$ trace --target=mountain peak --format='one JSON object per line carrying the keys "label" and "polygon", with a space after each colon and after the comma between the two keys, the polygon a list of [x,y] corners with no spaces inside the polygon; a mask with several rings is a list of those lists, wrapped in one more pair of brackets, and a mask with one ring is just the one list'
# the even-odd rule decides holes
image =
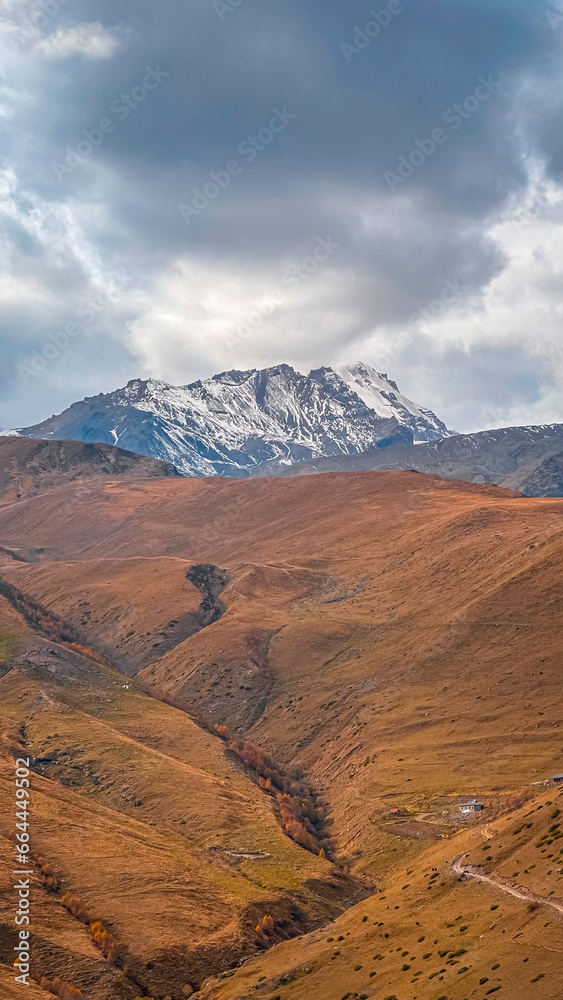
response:
{"label": "mountain peak", "polygon": [[[377,415],[384,419],[398,416],[403,422],[412,423],[415,443],[446,437],[451,434],[445,425],[430,410],[422,408],[400,392],[396,382],[390,379],[386,373],[380,373],[365,363],[357,363],[350,366],[344,366],[334,369],[350,389],[360,397],[368,408],[372,409]],[[429,422],[436,434],[429,433]]]}
{"label": "mountain peak", "polygon": [[206,476],[212,475],[243,476],[323,456],[356,454],[390,444],[409,444],[442,439],[451,433],[439,419],[401,394],[395,382],[362,362],[338,368],[324,367],[305,375],[286,363],[264,369],[232,370],[183,386],[174,386],[158,379],[131,379],[124,388],[75,403],[62,414],[20,432],[32,438],[67,439],[110,444],[172,463],[185,475]]}

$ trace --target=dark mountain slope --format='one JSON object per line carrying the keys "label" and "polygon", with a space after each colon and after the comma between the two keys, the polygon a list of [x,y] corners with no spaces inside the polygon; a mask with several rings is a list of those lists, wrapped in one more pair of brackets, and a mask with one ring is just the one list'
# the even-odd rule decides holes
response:
{"label": "dark mountain slope", "polygon": [[27,496],[51,486],[60,486],[64,481],[71,482],[79,478],[133,476],[141,478],[159,478],[174,477],[178,474],[172,465],[138,455],[104,444],[87,444],[75,441],[40,441],[11,436],[0,438],[0,496],[9,492],[18,496]]}
{"label": "dark mountain slope", "polygon": [[354,472],[358,471],[409,470],[438,475],[446,478],[493,484],[522,492],[530,496],[563,496],[563,423],[533,427],[511,427],[465,435],[459,435],[412,446],[392,446],[382,450],[371,449],[359,455],[329,457],[301,463],[278,470],[276,474],[284,476],[307,475],[340,471]]}

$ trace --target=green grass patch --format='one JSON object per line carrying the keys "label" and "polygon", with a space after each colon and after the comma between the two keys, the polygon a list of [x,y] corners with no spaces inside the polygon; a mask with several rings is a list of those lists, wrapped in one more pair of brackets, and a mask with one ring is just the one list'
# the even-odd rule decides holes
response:
{"label": "green grass patch", "polygon": [[8,633],[0,633],[0,663],[7,663],[14,655],[17,643],[17,637]]}

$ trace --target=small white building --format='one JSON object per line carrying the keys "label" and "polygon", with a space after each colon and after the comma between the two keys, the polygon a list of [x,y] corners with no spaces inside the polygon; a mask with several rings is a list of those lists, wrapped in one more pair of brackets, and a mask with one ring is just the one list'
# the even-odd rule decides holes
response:
{"label": "small white building", "polygon": [[478,802],[478,800],[473,800],[473,801],[461,804],[460,808],[461,814],[467,815],[477,813],[482,811],[486,808],[484,804]]}

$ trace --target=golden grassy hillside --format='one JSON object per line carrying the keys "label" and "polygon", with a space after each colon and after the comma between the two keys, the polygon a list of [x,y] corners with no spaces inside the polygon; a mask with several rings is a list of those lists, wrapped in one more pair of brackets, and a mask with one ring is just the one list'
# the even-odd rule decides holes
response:
{"label": "golden grassy hillside", "polygon": [[[382,882],[380,893],[356,906],[323,929],[282,945],[252,960],[233,974],[210,979],[197,996],[198,1000],[236,1000],[259,997],[263,1000],[330,1000],[379,998],[403,1000],[460,1000],[493,996],[510,1000],[523,997],[557,1000],[563,994],[563,966],[560,960],[562,931],[561,914],[549,904],[555,901],[563,913],[561,860],[546,879],[521,874],[517,880],[522,900],[506,891],[516,885],[509,862],[516,852],[521,859],[537,857],[534,839],[538,834],[547,835],[554,815],[563,805],[563,791],[545,792],[511,816],[459,834],[453,841],[428,846],[411,867],[390,867]],[[477,866],[499,880],[495,886],[465,875],[461,879],[454,869],[454,852],[470,854],[462,863]]]}
{"label": "golden grassy hillside", "polygon": [[[220,738],[197,725],[185,714],[155,700],[116,672],[31,635],[20,622],[18,648],[1,676],[0,781],[3,802],[14,803],[0,818],[0,857],[4,879],[0,894],[0,962],[7,966],[13,946],[13,838],[15,821],[15,756],[32,758],[31,845],[34,861],[41,857],[51,866],[59,888],[54,893],[38,874],[33,883],[34,974],[71,982],[95,1000],[111,997],[127,1000],[158,987],[158,995],[180,995],[184,987],[197,985],[212,968],[221,969],[258,948],[255,926],[270,910],[289,935],[334,916],[360,887],[285,836],[273,814],[271,802],[235,757],[227,754]],[[117,967],[103,960],[87,929],[61,906],[62,895],[69,892],[80,900],[91,921],[100,920],[117,941],[121,955]],[[4,628],[12,616],[2,601],[0,625]]]}
{"label": "golden grassy hillside", "polygon": [[[0,503],[0,577],[69,622],[89,646],[123,673],[27,634],[17,615],[3,626],[7,667],[0,682],[8,735],[23,724],[36,767],[42,853],[52,855],[62,883],[108,924],[129,955],[123,991],[136,979],[158,1000],[181,998],[183,987],[230,968],[245,954],[336,917],[334,925],[278,945],[234,974],[204,985],[204,996],[234,997],[376,997],[380,1000],[481,1000],[497,992],[512,1000],[523,972],[537,1000],[556,1000],[561,984],[540,959],[560,947],[562,915],[503,892],[501,924],[491,895],[502,890],[467,873],[462,879],[447,863],[466,853],[485,878],[529,879],[529,891],[546,898],[559,893],[555,857],[555,794],[540,783],[563,768],[560,687],[563,568],[563,501],[527,499],[509,491],[408,473],[368,473],[251,481],[91,478]],[[272,796],[213,729],[226,726],[238,744],[250,740],[291,772],[304,773],[326,809],[335,865],[306,851],[283,834]],[[485,805],[484,819],[462,820],[459,803],[477,796]],[[97,999],[94,971],[79,966],[86,995]],[[149,689],[188,709],[198,720],[147,695]],[[203,579],[218,584],[207,603]],[[255,924],[271,912],[275,930]],[[358,903],[377,883],[383,891]]]}
{"label": "golden grassy hillside", "polygon": [[[57,550],[61,560],[27,564],[7,559],[0,573],[86,631],[87,637],[124,658],[129,673],[143,667],[138,679],[198,708],[204,716],[269,749],[283,762],[306,765],[317,785],[331,791],[335,834],[342,854],[357,854],[377,872],[390,853],[407,853],[434,833],[432,822],[451,827],[447,810],[457,807],[456,796],[481,793],[497,803],[511,791],[560,769],[559,657],[563,502],[526,499],[502,490],[405,473],[378,473],[249,482],[181,480],[73,486],[6,506],[0,513],[0,540],[13,545],[23,533],[31,545]],[[160,655],[169,624],[195,612],[199,594],[184,578],[187,565],[208,562],[228,570],[232,579],[222,595],[228,612],[218,621]],[[388,833],[387,814],[391,805],[410,811],[413,818],[408,839]]]}

